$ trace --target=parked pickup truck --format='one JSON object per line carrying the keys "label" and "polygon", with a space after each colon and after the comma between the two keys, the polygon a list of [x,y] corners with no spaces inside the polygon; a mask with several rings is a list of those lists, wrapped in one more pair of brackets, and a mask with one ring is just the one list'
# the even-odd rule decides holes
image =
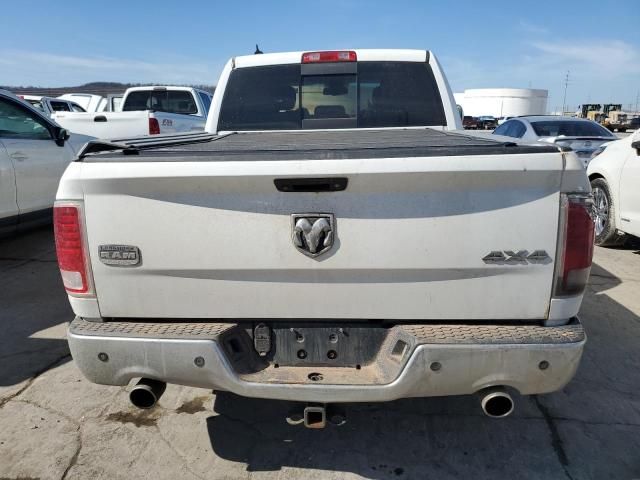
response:
{"label": "parked pickup truck", "polygon": [[560,390],[575,374],[586,338],[577,316],[590,269],[593,245],[590,188],[584,169],[573,152],[545,144],[528,145],[464,133],[446,77],[432,52],[413,50],[356,50],[273,54],[235,57],[223,69],[204,133],[88,144],[62,178],[55,209],[56,242],[63,281],[76,316],[67,330],[72,356],[88,379],[99,384],[123,385],[141,376],[129,399],[139,407],[153,407],[167,382],[233,392],[240,395],[311,403],[288,419],[312,427],[325,426],[327,403],[388,401],[400,398],[480,393],[483,411],[498,418],[513,411],[511,392],[538,394]]}
{"label": "parked pickup truck", "polygon": [[71,100],[67,99],[56,98],[34,95],[19,95],[19,97],[29,103],[36,108],[49,116],[54,117],[56,112],[85,112],[85,110],[82,106]]}
{"label": "parked pickup truck", "polygon": [[[60,96],[59,99],[64,99],[69,100],[78,104],[87,112],[110,112],[121,111],[121,107],[123,96],[123,94],[110,94],[106,96],[84,93],[68,93]],[[206,91],[205,93],[210,96]]]}
{"label": "parked pickup truck", "polygon": [[5,90],[0,90],[0,235],[12,233],[17,229],[44,223],[51,222],[53,205],[60,178],[68,165],[76,156],[81,147],[92,138],[78,135],[70,135],[63,129],[50,120],[41,110],[35,108],[28,102],[19,98]]}
{"label": "parked pickup truck", "polygon": [[121,111],[77,113],[57,112],[53,117],[56,122],[71,132],[94,136],[100,138],[114,138],[187,132],[203,131],[211,100],[211,93],[188,87],[176,87],[156,86],[154,87],[136,87],[126,90],[123,98]]}
{"label": "parked pickup truck", "polygon": [[471,129],[476,130],[478,129],[478,121],[477,117],[469,116],[464,116],[463,119],[463,128],[471,130]]}

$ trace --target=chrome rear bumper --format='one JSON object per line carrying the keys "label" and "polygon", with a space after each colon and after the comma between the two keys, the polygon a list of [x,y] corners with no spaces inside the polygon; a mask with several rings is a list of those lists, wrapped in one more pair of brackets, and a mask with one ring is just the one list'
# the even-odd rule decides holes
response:
{"label": "chrome rear bumper", "polygon": [[[522,394],[548,393],[562,388],[575,374],[586,339],[583,328],[576,318],[569,325],[548,327],[533,325],[442,325],[420,324],[398,325],[391,328],[375,362],[358,369],[343,367],[292,367],[267,365],[257,370],[235,361],[224,342],[237,325],[222,323],[91,322],[77,318],[69,325],[68,338],[72,355],[84,375],[92,382],[109,385],[125,385],[134,377],[148,377],[171,383],[228,391],[249,397],[315,402],[377,402],[412,397],[470,394],[485,388],[497,385],[513,387]],[[404,341],[408,347],[399,354],[393,353],[398,341]],[[322,378],[312,377],[311,373],[320,373]]]}

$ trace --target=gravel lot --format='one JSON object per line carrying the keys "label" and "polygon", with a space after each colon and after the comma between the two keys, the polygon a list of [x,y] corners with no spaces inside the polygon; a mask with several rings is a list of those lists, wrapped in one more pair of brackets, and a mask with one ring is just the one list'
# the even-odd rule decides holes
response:
{"label": "gravel lot", "polygon": [[640,244],[620,249],[597,249],[591,281],[581,314],[589,339],[578,375],[563,391],[540,397],[516,398],[516,412],[508,419],[494,420],[484,417],[475,397],[460,397],[404,400],[386,404],[348,405],[348,425],[315,431],[285,424],[286,405],[276,402],[245,399],[226,394],[214,395],[207,390],[169,386],[157,409],[145,413],[129,406],[126,388],[96,386],[85,381],[71,359],[65,339],[65,328],[72,315],[60,282],[50,229],[42,229],[0,241],[0,479],[114,479],[291,478],[452,479],[456,478],[581,479],[640,479]]}

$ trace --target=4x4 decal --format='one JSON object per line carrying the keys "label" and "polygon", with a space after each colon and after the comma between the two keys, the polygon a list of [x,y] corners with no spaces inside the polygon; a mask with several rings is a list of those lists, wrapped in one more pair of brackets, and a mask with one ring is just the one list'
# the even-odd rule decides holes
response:
{"label": "4x4 decal", "polygon": [[527,250],[520,250],[518,251],[492,251],[482,259],[484,263],[491,264],[521,265],[532,264],[546,264],[551,262],[552,260],[545,250],[536,250],[530,254]]}

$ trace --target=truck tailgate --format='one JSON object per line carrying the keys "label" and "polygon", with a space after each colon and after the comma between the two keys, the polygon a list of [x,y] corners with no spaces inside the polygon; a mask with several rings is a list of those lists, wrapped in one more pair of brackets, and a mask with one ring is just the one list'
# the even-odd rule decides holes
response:
{"label": "truck tailgate", "polygon": [[150,112],[146,111],[131,111],[129,112],[56,112],[53,118],[60,125],[71,132],[74,133],[92,136],[99,138],[113,138],[136,135],[149,135],[149,120]]}
{"label": "truck tailgate", "polygon": [[[428,152],[415,147],[413,156],[399,150],[397,145],[349,156],[349,147],[311,152],[314,139],[309,137],[304,152],[289,148],[267,148],[269,155],[247,155],[246,150],[208,151],[200,146],[188,153],[179,149],[145,152],[138,157],[116,155],[84,161],[81,176],[91,262],[101,316],[108,317],[204,318],[393,319],[434,320],[530,320],[547,317],[553,281],[563,160],[561,152],[550,147],[496,154],[494,147],[461,153],[455,149],[442,150],[442,141]],[[294,246],[292,214],[334,214],[334,242],[332,248],[315,259],[303,254]],[[345,190],[316,193],[278,191],[275,179],[347,178]],[[98,255],[99,247],[106,245],[135,246],[141,251],[140,265],[126,267],[103,264]]]}

